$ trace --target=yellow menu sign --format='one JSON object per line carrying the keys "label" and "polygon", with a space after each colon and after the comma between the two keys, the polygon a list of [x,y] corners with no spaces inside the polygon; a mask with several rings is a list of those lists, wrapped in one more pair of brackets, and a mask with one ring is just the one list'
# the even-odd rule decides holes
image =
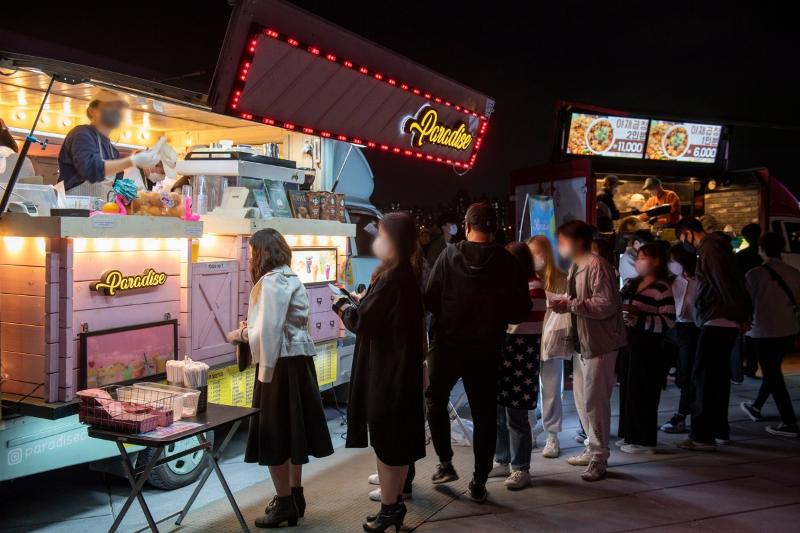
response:
{"label": "yellow menu sign", "polygon": [[[251,407],[255,380],[255,366],[249,367],[240,373],[236,364],[208,371],[208,402],[213,403],[243,407]],[[335,341],[316,346],[318,353],[314,360],[318,383],[319,387],[336,382],[338,362],[338,353]]]}

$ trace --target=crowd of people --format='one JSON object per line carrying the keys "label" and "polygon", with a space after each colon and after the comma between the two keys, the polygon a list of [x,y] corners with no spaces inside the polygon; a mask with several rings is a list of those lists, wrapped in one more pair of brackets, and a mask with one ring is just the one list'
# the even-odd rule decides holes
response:
{"label": "crowd of people", "polygon": [[[729,441],[728,403],[736,366],[754,376],[753,359],[761,369],[762,385],[757,397],[740,408],[755,421],[771,395],[783,421],[766,429],[773,435],[800,437],[780,363],[797,336],[800,272],[782,262],[783,236],[748,226],[745,234],[750,250],[736,256],[726,235],[706,232],[697,218],[685,217],[676,224],[676,244],[637,231],[618,268],[608,246],[586,222],[574,220],[559,226],[555,240],[542,235],[505,245],[494,241],[498,223],[489,203],[470,205],[463,224],[466,239],[452,244],[456,220],[443,219],[435,239],[426,239],[424,251],[413,219],[405,213],[391,213],[382,219],[372,248],[380,263],[366,292],[337,299],[332,308],[357,337],[347,414],[347,447],[373,447],[378,471],[369,481],[381,487],[370,495],[382,504],[362,525],[366,532],[400,529],[415,476],[414,463],[426,455],[426,419],[438,463],[430,482],[440,485],[460,479],[452,461],[450,403],[452,389],[461,379],[472,414],[474,464],[467,495],[476,503],[487,500],[487,479],[502,476],[509,491],[530,486],[531,458],[539,423],[547,438],[541,455],[551,459],[559,458],[565,366],[571,365],[575,406],[580,420],[581,452],[565,460],[582,468],[581,479],[590,482],[605,479],[611,444],[625,453],[657,453],[658,431],[689,434],[678,447],[711,453]],[[288,244],[276,230],[261,230],[250,239],[252,287],[247,322],[228,336],[233,344],[250,343],[258,379],[252,404],[262,408],[257,422],[251,425],[245,460],[269,466],[277,495],[255,524],[260,527],[294,526],[306,510],[300,471],[310,457],[333,454],[314,374],[314,346],[303,326],[308,317],[308,300],[289,264]],[[658,421],[660,396],[672,366],[681,395],[677,414],[662,424]],[[612,444],[612,392],[619,385],[619,426]]]}

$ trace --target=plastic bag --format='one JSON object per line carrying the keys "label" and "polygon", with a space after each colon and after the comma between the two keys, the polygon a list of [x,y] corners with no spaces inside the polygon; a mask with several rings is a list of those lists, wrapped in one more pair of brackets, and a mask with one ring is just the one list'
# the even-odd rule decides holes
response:
{"label": "plastic bag", "polygon": [[541,344],[541,360],[558,359],[570,359],[576,354],[573,339],[570,335],[571,325],[571,313],[560,313],[550,312],[547,317],[543,326],[543,330]]}

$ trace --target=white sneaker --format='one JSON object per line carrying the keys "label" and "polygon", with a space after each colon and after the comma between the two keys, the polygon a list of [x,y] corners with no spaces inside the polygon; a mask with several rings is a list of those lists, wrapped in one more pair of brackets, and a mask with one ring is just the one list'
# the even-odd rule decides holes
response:
{"label": "white sneaker", "polygon": [[504,482],[504,486],[509,490],[521,490],[531,485],[531,479],[528,471],[522,470],[514,470],[507,478]]}
{"label": "white sneaker", "polygon": [[656,447],[652,446],[648,446],[633,444],[624,444],[620,447],[620,451],[630,454],[656,454]]}
{"label": "white sneaker", "polygon": [[380,485],[379,477],[377,472],[375,473],[374,473],[368,477],[368,483],[372,485]]}
{"label": "white sneaker", "polygon": [[542,452],[542,456],[546,458],[558,458],[560,454],[560,446],[559,441],[557,435],[553,434],[549,434],[547,438],[546,444]]}
{"label": "white sneaker", "polygon": [[623,438],[615,441],[614,445],[617,447],[622,447],[624,444],[625,446],[625,439]]}
{"label": "white sneaker", "polygon": [[[381,489],[375,489],[369,493],[369,499],[373,501],[380,502],[381,500]],[[412,499],[412,493],[406,494],[401,494],[401,499],[404,501]]]}
{"label": "white sneaker", "polygon": [[509,465],[501,463],[494,462],[493,467],[488,476],[489,478],[500,477],[506,477],[510,475],[511,471]]}
{"label": "white sneaker", "polygon": [[600,480],[606,478],[607,462],[592,459],[589,464],[586,470],[581,474],[581,478],[585,481],[591,482]]}
{"label": "white sneaker", "polygon": [[576,456],[570,457],[565,461],[572,466],[589,466],[592,459],[591,455],[586,448],[580,454]]}

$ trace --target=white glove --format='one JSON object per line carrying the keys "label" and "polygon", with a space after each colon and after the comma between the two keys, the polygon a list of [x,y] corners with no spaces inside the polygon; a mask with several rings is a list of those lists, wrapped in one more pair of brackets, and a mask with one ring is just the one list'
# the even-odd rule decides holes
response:
{"label": "white glove", "polygon": [[157,165],[160,160],[158,154],[153,151],[149,150],[145,150],[134,154],[130,157],[132,165],[140,168],[151,167]]}

